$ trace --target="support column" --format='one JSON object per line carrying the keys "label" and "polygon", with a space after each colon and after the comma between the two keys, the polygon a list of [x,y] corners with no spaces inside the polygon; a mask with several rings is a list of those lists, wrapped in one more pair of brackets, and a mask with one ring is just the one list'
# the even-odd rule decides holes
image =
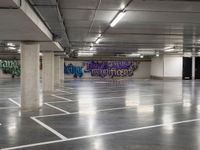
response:
{"label": "support column", "polygon": [[61,83],[60,76],[60,70],[61,72],[60,67],[60,56],[55,56],[54,65],[55,69],[54,67],[54,76],[55,84],[58,85]]}
{"label": "support column", "polygon": [[53,92],[54,90],[54,52],[46,52],[44,53],[43,54],[43,69],[42,74],[44,75],[42,75],[43,91],[46,92]]}
{"label": "support column", "polygon": [[192,80],[195,80],[195,56],[192,56]]}
{"label": "support column", "polygon": [[42,98],[40,101],[40,95],[39,97],[40,91],[40,79],[39,60],[40,47],[39,43],[29,42],[25,42],[21,44],[21,106],[23,110],[29,110],[27,111],[39,109],[38,108],[42,105]]}
{"label": "support column", "polygon": [[60,78],[61,82],[64,82],[64,58],[60,58]]}

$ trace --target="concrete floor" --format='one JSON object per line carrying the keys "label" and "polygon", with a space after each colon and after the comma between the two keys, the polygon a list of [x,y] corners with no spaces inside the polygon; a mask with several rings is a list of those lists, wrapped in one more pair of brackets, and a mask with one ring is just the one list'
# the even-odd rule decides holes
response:
{"label": "concrete floor", "polygon": [[52,150],[200,150],[200,91],[200,81],[177,81],[173,80],[169,81],[151,80],[68,80],[61,86],[56,88],[56,92],[49,95],[43,95],[44,105],[39,111],[33,112],[21,112],[19,108],[20,94],[20,87],[19,80],[16,79],[12,80],[0,80],[0,148],[3,149]]}

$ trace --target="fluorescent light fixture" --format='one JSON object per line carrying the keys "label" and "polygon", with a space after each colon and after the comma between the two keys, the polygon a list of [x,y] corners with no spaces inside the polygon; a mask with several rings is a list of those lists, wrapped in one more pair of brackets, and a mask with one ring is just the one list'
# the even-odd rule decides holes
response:
{"label": "fluorescent light fixture", "polygon": [[175,50],[174,47],[175,46],[168,46],[164,48],[165,53],[166,52],[170,52]]}
{"label": "fluorescent light fixture", "polygon": [[92,42],[90,46],[93,47],[94,45]]}
{"label": "fluorescent light fixture", "polygon": [[100,38],[102,35],[103,34],[98,34],[98,38]]}
{"label": "fluorescent light fixture", "polygon": [[159,57],[159,53],[156,53],[156,57]]}
{"label": "fluorescent light fixture", "polygon": [[16,47],[7,47],[11,50],[16,50]]}
{"label": "fluorescent light fixture", "polygon": [[172,49],[174,47],[172,46],[168,46],[164,48],[165,50],[168,49]]}
{"label": "fluorescent light fixture", "polygon": [[77,53],[96,53],[96,51],[90,51],[82,50]]}
{"label": "fluorescent light fixture", "polygon": [[138,54],[139,53],[142,55],[155,55],[155,51],[142,51],[138,50]]}
{"label": "fluorescent light fixture", "polygon": [[10,42],[6,44],[8,45],[7,46],[15,47],[14,46],[16,45]]}
{"label": "fluorescent light fixture", "polygon": [[90,51],[94,50],[93,49],[92,45],[90,48]]}
{"label": "fluorescent light fixture", "polygon": [[93,56],[95,54],[93,53],[88,53],[78,52],[78,55],[79,57],[84,56],[82,57],[87,56]]}
{"label": "fluorescent light fixture", "polygon": [[166,49],[163,51],[167,52],[171,52],[175,50],[176,49],[172,48],[170,49]]}
{"label": "fluorescent light fixture", "polygon": [[187,57],[192,57],[192,53],[190,52],[184,52],[184,56]]}
{"label": "fluorescent light fixture", "polygon": [[124,9],[126,5],[123,3],[120,5],[120,9],[123,10]]}
{"label": "fluorescent light fixture", "polygon": [[144,55],[140,55],[140,58],[144,58]]}
{"label": "fluorescent light fixture", "polygon": [[21,53],[21,49],[20,49],[16,52]]}
{"label": "fluorescent light fixture", "polygon": [[122,11],[124,12],[120,12],[114,19],[111,23],[110,26],[113,27],[125,16],[126,12]]}
{"label": "fluorescent light fixture", "polygon": [[43,56],[43,55],[40,51],[39,56]]}
{"label": "fluorescent light fixture", "polygon": [[142,54],[136,53],[131,53],[133,54],[129,54],[128,57],[138,57]]}
{"label": "fluorescent light fixture", "polygon": [[148,48],[140,48],[137,50],[142,51],[154,51],[156,49]]}
{"label": "fluorescent light fixture", "polygon": [[102,39],[98,38],[95,43],[98,44],[99,44],[99,43],[101,40]]}

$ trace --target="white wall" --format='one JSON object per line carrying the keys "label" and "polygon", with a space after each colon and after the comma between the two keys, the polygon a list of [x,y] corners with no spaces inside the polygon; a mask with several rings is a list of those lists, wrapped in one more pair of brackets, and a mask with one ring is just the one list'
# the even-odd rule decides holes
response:
{"label": "white wall", "polygon": [[142,62],[139,64],[139,68],[134,72],[134,74],[133,78],[142,79],[144,79],[142,78],[146,79],[150,78],[151,66],[151,62]]}
{"label": "white wall", "polygon": [[163,62],[163,57],[154,57],[156,58],[152,58],[151,65],[151,76],[156,77],[163,77],[163,68],[164,70],[163,65],[164,65]]}
{"label": "white wall", "polygon": [[[147,79],[150,78],[151,62],[149,61],[145,62],[140,62],[139,67],[134,73],[134,74],[135,75],[130,78],[141,79],[145,79],[143,78]],[[65,63],[66,65],[71,64],[73,64],[75,66],[82,66],[83,62],[84,61],[65,61]],[[84,73],[83,71],[83,76],[82,78],[84,79],[97,78],[99,77],[91,77],[91,74],[89,73]],[[65,79],[72,79],[73,77],[73,75],[65,75]],[[84,69],[83,70],[84,72]]]}
{"label": "white wall", "polygon": [[167,56],[167,55],[163,57],[158,57],[152,58],[151,67],[151,76],[155,77],[168,78],[181,78],[182,76],[182,69],[183,61],[183,57],[179,56]]}
{"label": "white wall", "polygon": [[182,76],[183,60],[183,58],[178,56],[165,56],[164,59],[164,77],[172,77],[181,78]]}

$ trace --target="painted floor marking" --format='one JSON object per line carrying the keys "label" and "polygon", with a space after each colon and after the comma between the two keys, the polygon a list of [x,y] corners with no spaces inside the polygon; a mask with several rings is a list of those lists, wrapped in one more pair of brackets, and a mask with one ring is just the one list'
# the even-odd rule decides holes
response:
{"label": "painted floor marking", "polygon": [[44,123],[34,117],[30,117],[30,118],[39,124],[43,127],[50,131],[50,132],[54,134],[58,137],[63,140],[67,140],[68,138],[64,136],[55,130]]}
{"label": "painted floor marking", "polygon": [[46,115],[34,116],[35,118],[39,118],[52,117],[61,116],[65,116],[66,114],[67,113],[63,113],[61,114],[56,114]]}
{"label": "painted floor marking", "polygon": [[[123,96],[119,97],[108,97],[100,98],[96,98],[96,100],[104,100],[111,99],[115,99],[126,98]],[[59,101],[47,102],[45,103],[53,104],[54,103],[58,103],[71,102],[77,102],[80,100],[73,100],[69,101]],[[59,96],[59,97],[64,98],[64,97]]]}
{"label": "painted floor marking", "polygon": [[[86,90],[84,94],[81,95],[87,95],[96,93],[97,94],[111,93],[115,93],[127,91],[128,90],[114,90],[108,91],[109,90],[105,91],[98,91],[100,92],[96,91],[90,92],[91,91],[87,92]],[[80,94],[77,92],[75,93],[70,93],[73,95]],[[129,92],[139,92],[136,90],[132,90]],[[160,95],[162,94],[151,94],[153,96]]]}
{"label": "painted floor marking", "polygon": [[98,98],[95,99],[99,100],[103,100],[110,99],[114,99],[125,98],[125,96],[121,96],[117,97],[108,97]]}
{"label": "painted floor marking", "polygon": [[46,105],[50,107],[65,113],[68,114],[70,114],[70,112],[68,112],[62,109],[47,103],[43,103]]}
{"label": "painted floor marking", "polygon": [[190,119],[192,120],[187,120],[174,122],[161,124],[149,126],[142,127],[129,129],[116,131],[111,132],[103,133],[92,135],[85,136],[72,138],[70,138],[66,141],[71,141],[90,138],[96,137],[99,137],[107,135],[113,135],[122,133],[126,133],[136,131],[142,130],[151,129],[155,128],[168,126],[181,124],[186,123],[195,122],[200,121],[200,119]]}
{"label": "painted floor marking", "polygon": [[18,109],[20,107],[0,107],[0,110],[11,109]]}
{"label": "painted floor marking", "polygon": [[[103,133],[91,135],[81,136],[82,137],[68,138],[68,139],[59,133],[55,133],[57,134],[63,138],[62,140],[51,141],[38,143],[31,144],[19,146],[13,147],[0,149],[3,150],[12,150],[16,149],[32,147],[45,145],[64,142],[71,141],[73,141],[78,140],[91,138],[104,136],[111,135],[119,134],[123,133],[127,133],[137,131],[150,129],[162,127],[174,125],[176,125],[188,123],[200,121],[200,119],[190,119],[192,120],[187,120],[174,122],[162,124],[155,125],[143,127],[127,129],[125,130],[121,130],[110,132]],[[41,123],[43,124],[40,120],[39,123]],[[39,120],[35,119],[37,123],[37,121]]]}
{"label": "painted floor marking", "polygon": [[[93,113],[103,112],[117,110],[131,109],[135,109],[137,105],[133,106],[121,107],[112,108],[104,109],[95,110],[91,112],[91,113],[95,112]],[[42,118],[56,116],[72,115],[80,114],[84,114],[86,112],[82,111],[84,112],[68,112],[68,113],[67,115],[64,111],[65,114],[46,115],[40,116],[34,116],[37,118]],[[158,106],[167,105],[171,105],[182,104],[182,102],[175,102],[171,103],[164,103],[149,105],[139,105],[142,106]],[[55,107],[59,109],[59,108],[55,106]],[[51,106],[53,106],[52,104]]]}
{"label": "painted floor marking", "polygon": [[[66,101],[60,101],[46,102],[47,103],[53,103],[51,104],[56,103],[71,102],[77,102],[80,100],[72,100],[61,96],[53,95],[52,96],[65,100]],[[103,100],[110,99],[114,99],[127,98],[124,96],[120,96],[118,97],[108,97],[96,98],[96,100]],[[153,94],[149,95],[141,95],[139,96],[143,97],[141,96],[146,97],[159,95],[161,94]],[[137,96],[132,96],[133,98],[138,96],[136,95]]]}
{"label": "painted floor marking", "polygon": [[51,144],[65,142],[65,140],[57,140],[53,141],[43,142],[38,143],[25,145],[13,147],[7,148],[3,148],[0,150],[11,150],[25,148],[39,146]]}
{"label": "painted floor marking", "polygon": [[66,100],[64,101],[69,101],[69,102],[73,100],[70,100],[70,99],[59,96],[55,95],[56,94],[52,94],[51,96],[61,99]]}
{"label": "painted floor marking", "polygon": [[[5,97],[7,98],[0,98],[0,101],[7,100],[9,98]],[[12,97],[12,99],[16,99],[21,97]]]}
{"label": "painted floor marking", "polygon": [[63,93],[72,94],[71,92],[65,91],[64,90],[56,89],[56,91],[63,92]]}
{"label": "painted floor marking", "polygon": [[8,100],[20,107],[22,106],[17,102],[11,98],[8,98]]}
{"label": "painted floor marking", "polygon": [[[100,112],[112,111],[117,110],[132,109],[137,108],[137,106],[133,107],[135,106],[129,106],[125,107],[118,107],[114,108],[102,109],[94,111],[95,113]],[[161,104],[149,105],[141,105],[144,106],[155,106],[166,105],[170,105],[179,104],[183,102],[178,102],[176,103],[165,103]],[[75,112],[73,113],[74,112],[70,113],[70,115],[77,114],[81,114],[85,112]]]}
{"label": "painted floor marking", "polygon": [[68,103],[70,101],[55,101],[51,102],[44,102],[49,104],[60,103]]}

